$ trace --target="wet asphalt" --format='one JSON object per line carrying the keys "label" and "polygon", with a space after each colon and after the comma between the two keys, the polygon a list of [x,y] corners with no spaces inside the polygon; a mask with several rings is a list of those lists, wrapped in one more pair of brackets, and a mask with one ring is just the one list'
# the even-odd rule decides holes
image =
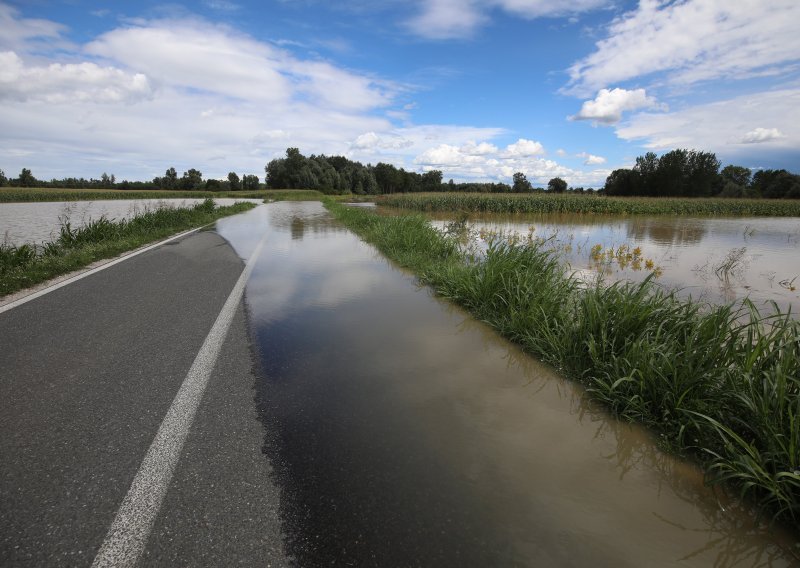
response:
{"label": "wet asphalt", "polygon": [[[221,236],[206,230],[148,252],[0,314],[0,552],[0,566],[86,566],[90,565],[170,404],[243,267],[243,262]],[[240,304],[141,561],[139,565],[181,566],[286,565],[277,515],[278,498],[263,451],[264,430],[256,415],[253,368],[244,303]]]}

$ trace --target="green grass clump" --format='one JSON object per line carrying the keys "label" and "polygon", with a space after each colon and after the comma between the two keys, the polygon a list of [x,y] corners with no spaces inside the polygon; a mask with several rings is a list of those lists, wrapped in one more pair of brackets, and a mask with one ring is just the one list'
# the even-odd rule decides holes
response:
{"label": "green grass clump", "polygon": [[173,191],[151,190],[109,190],[75,189],[19,188],[0,188],[0,202],[26,202],[83,201],[127,199],[176,199],[221,197],[230,198],[249,198],[269,200],[320,200],[322,196],[320,192],[309,190],[272,190],[215,192],[205,191]]}
{"label": "green grass clump", "polygon": [[649,278],[641,283],[585,284],[570,273],[555,252],[536,240],[494,239],[480,258],[463,251],[455,238],[434,230],[421,215],[381,216],[364,209],[350,208],[328,200],[325,205],[344,223],[400,265],[412,269],[441,295],[459,304],[540,359],[553,365],[567,376],[584,384],[588,393],[621,418],[642,423],[656,433],[663,448],[696,459],[704,466],[709,482],[731,486],[775,518],[800,523],[800,322],[772,306],[769,316],[761,314],[752,303],[718,306],[690,302],[660,288]]}
{"label": "green grass clump", "polygon": [[30,244],[15,245],[0,245],[0,296],[5,295],[38,284],[56,276],[81,268],[97,260],[112,257],[124,252],[188,229],[208,224],[219,218],[248,210],[256,206],[251,203],[239,203],[230,206],[216,207],[212,199],[208,199],[192,208],[162,208],[147,212],[127,220],[113,221],[102,217],[79,228],[72,228],[68,222],[62,225],[58,239],[38,246]]}
{"label": "green grass clump", "polygon": [[592,195],[498,194],[429,193],[425,194],[397,194],[382,196],[377,200],[380,205],[419,211],[432,212],[464,211],[486,213],[513,213],[544,214],[565,213],[599,215],[674,215],[699,216],[800,216],[800,200],[684,198],[606,197]]}

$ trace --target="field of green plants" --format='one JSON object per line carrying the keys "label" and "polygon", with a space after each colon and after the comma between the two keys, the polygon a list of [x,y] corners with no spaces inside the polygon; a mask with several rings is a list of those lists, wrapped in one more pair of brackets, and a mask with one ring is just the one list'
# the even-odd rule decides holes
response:
{"label": "field of green plants", "polygon": [[252,198],[268,200],[319,200],[322,196],[320,192],[309,190],[267,190],[251,192],[240,191],[226,192],[192,191],[169,191],[147,190],[138,191],[118,190],[64,189],[18,188],[0,188],[0,202],[90,201],[96,200],[133,199],[167,199],[223,197],[234,198]]}
{"label": "field of green plants", "polygon": [[675,215],[708,216],[773,216],[777,217],[800,216],[800,200],[684,198],[604,197],[592,195],[503,194],[424,193],[414,194],[395,194],[380,196],[376,200],[379,205],[418,211],[431,212],[461,211],[487,213],[518,213],[541,214],[566,213],[596,215]]}
{"label": "field of green plants", "polygon": [[161,208],[147,212],[127,220],[113,222],[105,218],[100,218],[80,228],[73,228],[68,222],[61,225],[59,237],[55,240],[42,245],[26,244],[17,246],[0,244],[0,296],[9,294],[88,265],[97,260],[110,257],[185,230],[210,223],[219,218],[245,211],[254,207],[253,203],[239,203],[218,208],[210,198],[201,203],[192,208]]}
{"label": "field of green plants", "polygon": [[[725,485],[755,503],[761,512],[795,526],[800,522],[800,322],[787,313],[762,314],[750,303],[720,306],[706,305],[684,300],[655,285],[650,277],[642,283],[585,284],[572,275],[554,250],[545,248],[539,240],[492,239],[485,255],[476,258],[463,251],[456,238],[435,230],[422,215],[382,216],[366,210],[346,207],[329,200],[326,205],[342,222],[397,263],[414,271],[423,283],[431,285],[438,294],[462,306],[538,358],[555,366],[566,376],[583,384],[589,394],[621,418],[642,423],[654,432],[663,448],[698,461],[705,469],[708,481]],[[419,203],[434,197],[402,196],[396,199]],[[516,198],[522,203],[532,203],[531,198]]]}

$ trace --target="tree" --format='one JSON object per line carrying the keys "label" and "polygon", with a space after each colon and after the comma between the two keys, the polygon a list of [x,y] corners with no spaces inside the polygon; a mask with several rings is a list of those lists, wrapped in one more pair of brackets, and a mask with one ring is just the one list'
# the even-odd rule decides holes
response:
{"label": "tree", "polygon": [[180,188],[184,190],[195,190],[193,191],[201,190],[203,185],[202,174],[201,172],[193,168],[192,168],[184,173],[180,181]]}
{"label": "tree", "polygon": [[517,172],[513,174],[512,180],[513,178],[512,192],[516,193],[520,193],[529,192],[533,190],[532,185],[530,181],[526,177],[524,173],[520,172]]}
{"label": "tree", "polygon": [[565,192],[568,186],[566,181],[558,177],[548,180],[547,191],[555,193],[561,193]]}
{"label": "tree", "polygon": [[258,176],[254,175],[244,175],[242,179],[242,189],[246,191],[257,191],[259,188],[259,180]]}
{"label": "tree", "polygon": [[241,189],[241,184],[239,176],[234,172],[229,172],[228,177],[229,186],[231,191],[237,191]]}
{"label": "tree", "polygon": [[638,170],[624,169],[615,169],[607,178],[603,190],[603,194],[611,196],[632,196],[641,194],[641,175]]}
{"label": "tree", "polygon": [[206,191],[221,191],[223,188],[222,184],[219,180],[211,178],[213,179],[208,179],[205,183],[205,187]]}
{"label": "tree", "polygon": [[2,169],[0,169],[0,187],[7,185],[8,181],[7,177]]}
{"label": "tree", "polygon": [[22,168],[19,176],[16,181],[16,185],[20,187],[35,187],[38,183],[36,179],[32,174],[30,169]]}
{"label": "tree", "polygon": [[730,182],[743,187],[750,185],[752,173],[750,169],[745,167],[732,165],[728,165],[720,171],[720,176],[724,182]]}

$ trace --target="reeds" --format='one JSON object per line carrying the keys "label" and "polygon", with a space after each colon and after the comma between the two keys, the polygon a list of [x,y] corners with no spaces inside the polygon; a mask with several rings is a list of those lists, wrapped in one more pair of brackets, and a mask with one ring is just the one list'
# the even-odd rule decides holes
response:
{"label": "reeds", "polygon": [[584,384],[588,393],[621,418],[642,423],[655,432],[663,448],[698,460],[706,469],[708,481],[734,487],[771,516],[796,523],[800,521],[800,323],[789,314],[780,314],[773,303],[764,315],[751,303],[717,306],[690,302],[660,288],[651,277],[640,283],[584,284],[570,273],[555,252],[536,239],[493,239],[482,258],[468,257],[454,237],[434,231],[422,216],[379,216],[364,210],[347,208],[329,201],[327,205],[343,222],[392,259],[415,272],[441,295],[463,306],[535,356],[557,367],[567,376]]}
{"label": "reeds", "polygon": [[459,211],[486,213],[514,213],[543,214],[566,213],[594,215],[670,215],[705,216],[800,216],[800,200],[689,198],[602,197],[594,195],[498,194],[431,193],[427,194],[397,194],[382,196],[376,200],[380,205],[426,212]]}

